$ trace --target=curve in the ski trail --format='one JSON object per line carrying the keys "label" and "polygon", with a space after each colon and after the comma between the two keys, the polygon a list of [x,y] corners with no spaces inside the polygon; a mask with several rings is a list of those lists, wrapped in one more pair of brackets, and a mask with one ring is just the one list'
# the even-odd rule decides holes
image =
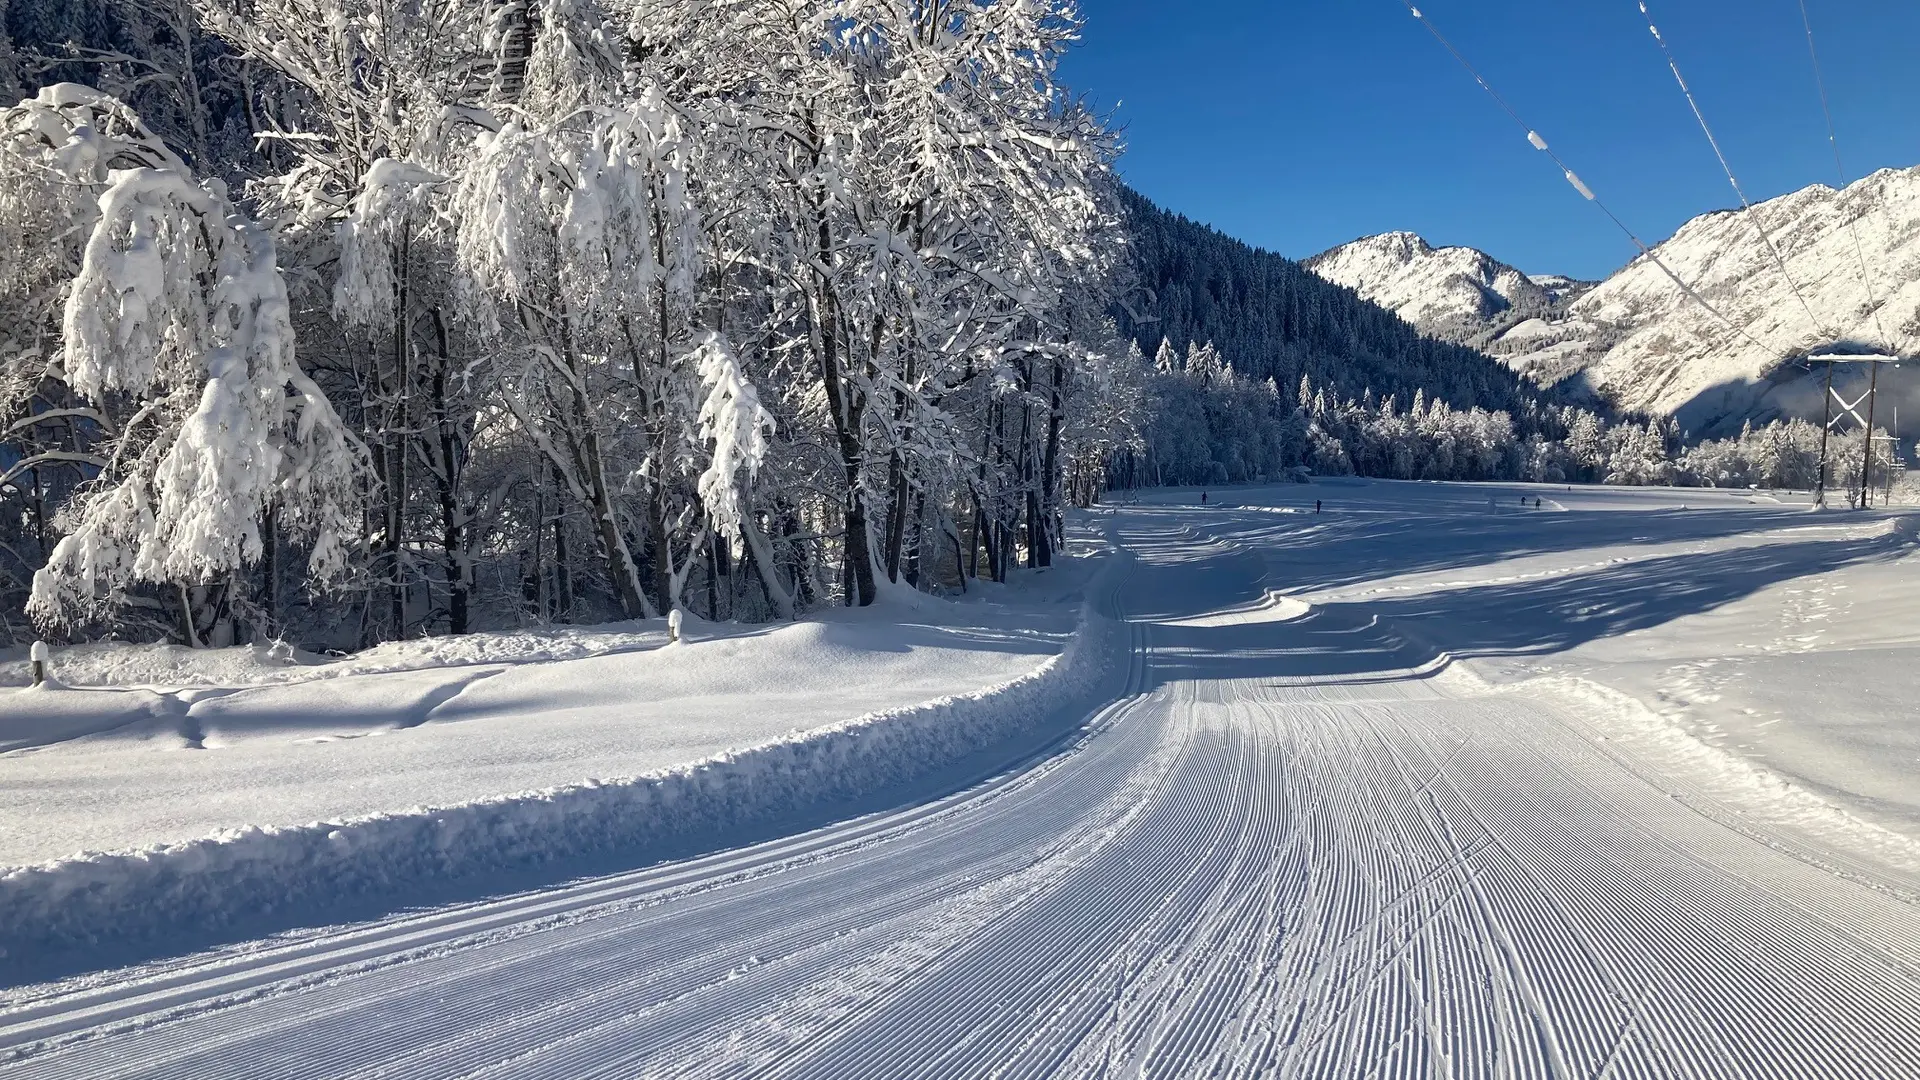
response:
{"label": "curve in the ski trail", "polygon": [[1122,536],[1139,561],[1125,588],[1139,657],[1131,688],[1072,748],[958,795],[789,840],[529,897],[355,929],[284,954],[269,949],[72,989],[0,1015],[1,1070],[20,1080],[101,1078],[1164,1077],[1920,1078],[1920,917],[1902,898],[1835,876],[1700,815],[1592,744],[1556,705],[1488,694],[1412,661],[1388,627],[1324,625],[1312,615],[1261,604],[1260,559],[1232,546],[1193,540],[1145,515],[1123,520]]}

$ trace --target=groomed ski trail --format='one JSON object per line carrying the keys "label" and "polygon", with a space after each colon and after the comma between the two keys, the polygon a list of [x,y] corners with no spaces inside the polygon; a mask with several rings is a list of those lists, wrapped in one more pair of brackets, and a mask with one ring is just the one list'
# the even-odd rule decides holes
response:
{"label": "groomed ski trail", "polygon": [[0,1070],[15,1078],[656,1077],[1920,1077],[1920,918],[1903,898],[1830,873],[1705,817],[1598,748],[1564,708],[1437,673],[1388,628],[1285,616],[1265,607],[1257,556],[1194,536],[1171,515],[1119,512],[1117,533],[1136,559],[1113,602],[1132,622],[1135,661],[1127,693],[1070,746],[952,796],[769,844],[519,897],[14,994],[0,1018]]}

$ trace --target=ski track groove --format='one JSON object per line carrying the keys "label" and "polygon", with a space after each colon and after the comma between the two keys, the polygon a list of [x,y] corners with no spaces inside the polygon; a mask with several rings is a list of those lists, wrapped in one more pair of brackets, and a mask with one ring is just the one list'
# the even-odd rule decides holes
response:
{"label": "ski track groove", "polygon": [[1920,1080],[1920,919],[1901,898],[1829,872],[1699,812],[1589,739],[1561,707],[1508,694],[1480,695],[1412,668],[1368,678],[1208,677],[1193,665],[1357,646],[1398,657],[1407,647],[1389,626],[1329,631],[1256,621],[1264,565],[1246,547],[1141,518],[1120,519],[1136,562],[1105,599],[1109,608],[1190,612],[1200,595],[1229,617],[1178,629],[1136,617],[1125,693],[1069,744],[953,795],[747,849],[238,953],[219,954],[0,998],[0,1067],[19,1080],[419,1077],[441,1080],[905,1076],[929,1078],[1186,1077],[1842,1078]]}

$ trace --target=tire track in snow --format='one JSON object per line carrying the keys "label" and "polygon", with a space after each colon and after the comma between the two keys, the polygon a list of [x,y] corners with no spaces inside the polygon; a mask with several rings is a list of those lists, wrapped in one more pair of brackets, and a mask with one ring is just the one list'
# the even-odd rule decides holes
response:
{"label": "tire track in snow", "polygon": [[[1703,817],[1590,744],[1558,707],[1411,675],[1331,686],[1310,678],[1204,679],[1195,664],[1285,653],[1298,627],[1221,618],[1167,637],[1142,623],[1133,692],[1068,752],[940,802],[722,856],[293,946],[262,957],[157,974],[137,996],[47,997],[0,1021],[0,1044],[18,1048],[11,1075],[27,1078],[145,1077],[846,1077],[1920,1077],[1920,917],[1900,900],[1832,876]],[[1150,552],[1128,598],[1140,610],[1179,610],[1206,596],[1225,609],[1258,592],[1235,553],[1139,531],[1130,539]]]}

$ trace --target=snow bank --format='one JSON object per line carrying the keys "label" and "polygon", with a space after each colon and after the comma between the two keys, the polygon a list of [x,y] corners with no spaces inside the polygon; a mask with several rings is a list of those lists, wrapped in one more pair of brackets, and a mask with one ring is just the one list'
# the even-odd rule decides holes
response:
{"label": "snow bank", "polygon": [[1710,817],[1776,847],[1782,833],[1811,842],[1811,847],[1796,853],[1841,873],[1850,869],[1831,864],[1837,855],[1863,859],[1872,870],[1892,870],[1910,877],[1920,876],[1920,842],[1863,818],[1791,777],[1696,737],[1633,695],[1588,677],[1543,676],[1500,689],[1510,693],[1557,694],[1618,754],[1626,754],[1657,769],[1659,784],[1685,789],[1672,793]]}
{"label": "snow bank", "polygon": [[106,939],[142,940],[296,906],[323,910],[328,896],[389,892],[432,877],[538,864],[620,847],[639,848],[761,824],[805,808],[856,798],[915,780],[1006,740],[1033,733],[1047,720],[1083,715],[1125,648],[1125,626],[1101,615],[1089,601],[1083,608],[1079,630],[1063,651],[1024,676],[980,691],[873,714],[648,775],[584,783],[456,805],[290,827],[258,827],[125,854],[93,854],[0,873],[0,955],[86,945]]}

